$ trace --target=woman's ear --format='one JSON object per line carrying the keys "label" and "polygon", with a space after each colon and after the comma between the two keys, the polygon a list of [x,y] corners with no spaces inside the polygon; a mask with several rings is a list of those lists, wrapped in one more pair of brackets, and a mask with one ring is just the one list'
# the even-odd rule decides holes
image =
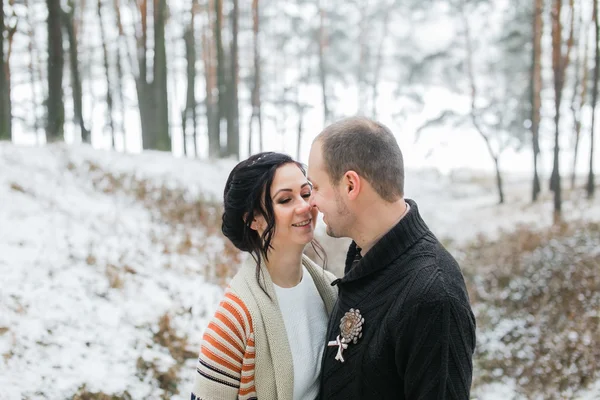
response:
{"label": "woman's ear", "polygon": [[264,232],[265,222],[264,217],[262,215],[260,216],[255,216],[250,225],[251,229],[257,231],[255,232],[262,233],[263,230]]}

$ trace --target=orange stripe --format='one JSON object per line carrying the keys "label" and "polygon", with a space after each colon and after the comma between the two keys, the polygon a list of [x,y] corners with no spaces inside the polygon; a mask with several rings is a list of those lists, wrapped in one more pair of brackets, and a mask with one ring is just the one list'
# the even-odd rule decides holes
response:
{"label": "orange stripe", "polygon": [[246,389],[239,388],[239,395],[246,395],[255,392],[255,387],[254,385]]}
{"label": "orange stripe", "polygon": [[[247,372],[254,371],[255,365],[254,367],[254,363],[250,364],[248,364],[244,363],[242,366],[242,370],[243,372]],[[252,377],[254,374],[253,372]]]}
{"label": "orange stripe", "polygon": [[241,384],[246,384],[250,383],[254,381],[254,376],[252,375],[248,376],[242,376],[241,379]]}
{"label": "orange stripe", "polygon": [[215,315],[215,319],[216,318],[228,327],[237,337],[243,341],[244,337],[244,332],[240,331],[241,328],[232,321],[231,321],[227,315],[225,315],[222,311],[218,310]]}
{"label": "orange stripe", "polygon": [[243,359],[243,357],[239,355],[239,354],[232,351],[227,347],[225,346],[215,338],[209,334],[207,334],[204,338],[205,341],[209,343],[220,351],[233,359],[237,362],[241,364]]}
{"label": "orange stripe", "polygon": [[244,312],[248,321],[249,321],[251,332],[253,332],[253,328],[252,319],[250,314],[245,304],[236,296],[232,293],[230,292],[224,296],[228,298],[237,304]]}
{"label": "orange stripe", "polygon": [[219,365],[227,368],[231,371],[236,373],[240,373],[240,365],[235,365],[219,356],[215,354],[206,346],[202,346],[201,352],[205,356],[210,360]]}
{"label": "orange stripe", "polygon": [[[234,316],[235,320],[243,330],[244,326],[245,328],[245,322],[242,317],[239,310],[235,308],[232,304],[227,303],[223,303],[221,307],[227,310],[230,314]],[[245,332],[241,332],[239,337],[241,337],[245,336]],[[230,321],[233,322],[235,321]]]}
{"label": "orange stripe", "polygon": [[[214,322],[210,322],[207,328],[215,332],[218,336],[226,341],[230,345],[241,352],[245,351],[244,350],[236,340],[229,335],[229,333],[224,330],[216,324]],[[208,329],[206,333],[207,335],[208,333]],[[241,337],[240,340],[242,340]]]}

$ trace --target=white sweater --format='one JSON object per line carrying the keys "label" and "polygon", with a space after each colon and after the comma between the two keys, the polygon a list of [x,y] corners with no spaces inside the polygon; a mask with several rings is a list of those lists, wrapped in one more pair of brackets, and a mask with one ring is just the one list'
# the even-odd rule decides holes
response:
{"label": "white sweater", "polygon": [[274,285],[283,319],[292,355],[294,376],[293,400],[314,400],[318,394],[319,384],[320,362],[325,344],[328,315],[323,301],[316,287],[311,275],[304,266],[302,279],[299,284],[291,288],[284,288]]}

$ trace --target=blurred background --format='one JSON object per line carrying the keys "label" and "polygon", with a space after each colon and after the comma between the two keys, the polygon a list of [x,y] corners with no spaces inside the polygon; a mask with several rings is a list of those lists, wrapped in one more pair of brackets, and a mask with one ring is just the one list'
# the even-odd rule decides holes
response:
{"label": "blurred background", "polygon": [[[282,151],[306,163],[311,141],[326,125],[346,116],[362,115],[379,120],[393,131],[406,159],[406,196],[416,200],[426,223],[461,263],[479,326],[472,397],[479,399],[599,399],[600,391],[600,205],[598,198],[597,104],[600,32],[597,0],[251,0],[0,0],[0,388],[0,399],[188,399],[202,333],[228,281],[244,258],[220,233],[222,189],[234,163],[260,151]],[[327,267],[340,277],[348,241],[328,238],[321,223],[316,229],[328,255]]]}

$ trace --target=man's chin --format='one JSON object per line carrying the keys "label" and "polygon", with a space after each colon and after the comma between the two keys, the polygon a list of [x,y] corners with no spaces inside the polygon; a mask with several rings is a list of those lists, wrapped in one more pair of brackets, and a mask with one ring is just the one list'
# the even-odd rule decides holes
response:
{"label": "man's chin", "polygon": [[340,236],[329,226],[327,226],[326,230],[326,234],[331,237],[334,238],[338,238],[342,237]]}

